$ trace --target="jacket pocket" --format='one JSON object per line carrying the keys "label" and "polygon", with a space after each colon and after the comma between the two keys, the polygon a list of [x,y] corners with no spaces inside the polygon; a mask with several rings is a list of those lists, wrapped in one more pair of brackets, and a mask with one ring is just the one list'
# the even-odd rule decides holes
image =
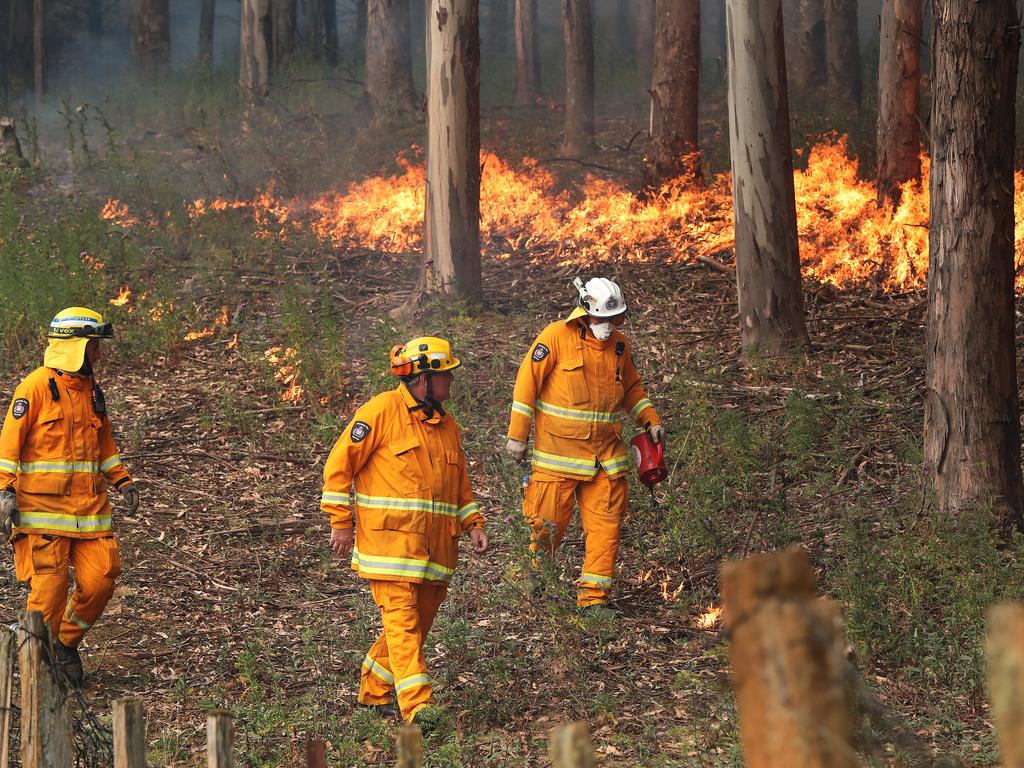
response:
{"label": "jacket pocket", "polygon": [[571,402],[576,405],[588,404],[590,400],[589,389],[585,377],[582,357],[566,360],[561,363],[561,367]]}
{"label": "jacket pocket", "polygon": [[115,578],[121,575],[121,564],[119,544],[113,537],[106,537],[97,540],[100,547],[102,547],[102,556],[100,560],[104,568],[102,575],[109,578]]}
{"label": "jacket pocket", "polygon": [[362,512],[367,516],[369,529],[376,531],[390,531],[419,534],[425,533],[427,529],[427,513],[422,507],[430,502],[421,500],[430,499],[430,489],[424,487],[406,493],[404,497],[391,499],[393,506],[384,508],[367,508]]}
{"label": "jacket pocket", "polygon": [[67,541],[59,537],[36,534],[29,534],[14,541],[16,578],[20,581],[28,581],[36,574],[54,574],[59,572],[62,565],[66,570],[67,564],[61,554],[61,548],[67,545]]}
{"label": "jacket pocket", "polygon": [[71,490],[72,474],[65,474],[61,475],[48,473],[31,474],[19,474],[17,481],[17,490],[24,493],[50,495],[69,495]]}
{"label": "jacket pocket", "polygon": [[591,422],[566,419],[555,416],[548,416],[545,425],[545,431],[552,436],[574,439],[589,439],[593,431],[593,425]]}

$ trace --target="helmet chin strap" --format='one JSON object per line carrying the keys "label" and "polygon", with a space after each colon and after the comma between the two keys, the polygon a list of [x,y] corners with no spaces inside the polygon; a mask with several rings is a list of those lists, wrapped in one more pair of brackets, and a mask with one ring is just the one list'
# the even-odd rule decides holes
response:
{"label": "helmet chin strap", "polygon": [[422,410],[428,419],[433,418],[436,412],[442,417],[447,414],[439,402],[434,399],[433,392],[433,376],[431,372],[425,372],[418,375],[426,376],[426,387],[425,398],[421,400],[413,394],[407,383],[407,388],[416,400],[418,404],[409,410],[411,411]]}

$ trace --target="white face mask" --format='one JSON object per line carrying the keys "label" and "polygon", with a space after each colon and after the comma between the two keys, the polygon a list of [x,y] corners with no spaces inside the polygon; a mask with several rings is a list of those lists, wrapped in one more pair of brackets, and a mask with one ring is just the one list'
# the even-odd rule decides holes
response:
{"label": "white face mask", "polygon": [[590,328],[594,336],[597,340],[604,341],[610,337],[613,329],[613,324],[610,322],[600,322],[598,323],[590,322]]}

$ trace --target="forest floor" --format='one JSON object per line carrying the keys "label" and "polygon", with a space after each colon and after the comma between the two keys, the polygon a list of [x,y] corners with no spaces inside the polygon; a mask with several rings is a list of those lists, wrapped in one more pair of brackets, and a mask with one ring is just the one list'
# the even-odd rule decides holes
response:
{"label": "forest floor", "polygon": [[[426,741],[429,766],[543,766],[553,723],[588,720],[602,766],[740,766],[725,633],[697,627],[696,618],[719,602],[716,573],[723,560],[800,543],[810,551],[823,589],[843,610],[863,713],[859,745],[871,765],[998,765],[985,699],[981,645],[986,606],[1024,593],[1018,540],[1002,547],[986,512],[947,521],[931,511],[920,477],[925,295],[805,285],[810,354],[784,369],[744,362],[740,354],[730,253],[718,254],[724,270],[654,256],[640,263],[625,253],[569,265],[515,243],[484,243],[484,309],[427,302],[413,320],[393,318],[419,273],[418,255],[323,243],[310,234],[267,238],[243,213],[198,222],[162,211],[196,197],[248,193],[272,177],[289,194],[325,190],[381,172],[419,136],[421,124],[380,137],[343,118],[283,110],[247,117],[236,145],[224,129],[233,118],[153,132],[135,114],[132,135],[113,136],[107,153],[69,141],[73,172],[6,186],[0,243],[27,242],[25,217],[34,206],[58,222],[94,221],[107,196],[116,197],[150,225],[90,224],[56,244],[76,257],[91,243],[106,267],[74,277],[67,290],[26,283],[21,300],[113,299],[125,284],[135,293],[127,306],[109,306],[123,332],[101,374],[125,462],[143,493],[140,512],[116,517],[124,568],[116,596],[85,645],[87,706],[103,715],[120,695],[143,695],[147,713],[149,762],[158,766],[201,764],[206,709],[233,710],[241,765],[301,765],[305,737],[325,737],[332,766],[372,766],[392,762],[395,726],[354,707],[361,660],[381,623],[364,584],[329,552],[327,521],[318,508],[323,460],[356,406],[391,385],[384,358],[391,344],[425,331],[450,337],[462,360],[451,409],[461,425],[473,484],[487,519],[493,550],[477,559],[467,549],[427,646],[439,701],[451,714],[447,727]],[[545,573],[545,597],[529,600],[521,578],[527,535],[519,514],[523,470],[502,456],[515,372],[534,335],[570,308],[576,273],[609,275],[622,284],[632,311],[626,328],[651,397],[669,425],[669,476],[652,499],[633,481],[615,587],[619,619],[583,622],[573,608],[573,584],[583,556],[578,523]],[[551,156],[559,129],[556,111],[485,113],[484,141],[510,159]],[[629,145],[635,127],[624,121],[601,121],[603,151],[588,164],[558,163],[560,183],[575,189],[587,173],[639,177],[640,148]],[[42,346],[21,327],[53,310],[49,304],[15,316],[0,305],[9,368],[1,372],[6,392],[34,363]],[[8,558],[0,566],[1,622],[15,621],[24,594]],[[296,370],[305,396],[283,400]],[[32,261],[18,252],[25,282]]]}

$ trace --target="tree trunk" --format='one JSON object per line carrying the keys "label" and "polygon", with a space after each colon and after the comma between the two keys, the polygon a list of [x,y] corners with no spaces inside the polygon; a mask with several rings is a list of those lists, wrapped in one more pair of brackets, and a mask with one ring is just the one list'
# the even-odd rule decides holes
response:
{"label": "tree trunk", "polygon": [[787,19],[785,11],[787,70],[789,79],[797,90],[801,92],[824,85],[826,80],[825,36],[825,12],[823,0],[788,0],[784,5],[784,12],[787,8],[791,13],[792,19]]}
{"label": "tree trunk", "polygon": [[338,33],[336,0],[326,0],[324,6],[325,44],[325,59],[330,66],[335,66],[339,63],[340,49]]}
{"label": "tree trunk", "polygon": [[212,69],[213,57],[213,46],[215,23],[216,0],[201,0],[198,49],[200,61],[206,70]]}
{"label": "tree trunk", "polygon": [[636,0],[635,53],[635,63],[637,80],[645,91],[649,89],[652,79],[655,24],[655,0]]}
{"label": "tree trunk", "polygon": [[727,0],[729,39],[728,45],[730,144],[734,202],[736,269],[742,347],[771,357],[784,355],[808,343],[803,313],[803,302],[796,225],[793,170],[781,7],[780,0]]}
{"label": "tree trunk", "polygon": [[131,30],[132,38],[132,49],[136,70],[145,77],[150,78],[164,71],[170,65],[170,43],[169,0],[132,0]]}
{"label": "tree trunk", "polygon": [[10,0],[10,25],[8,51],[8,83],[10,90],[10,97],[13,98],[31,87],[34,79],[33,60],[33,0]]}
{"label": "tree trunk", "polygon": [[859,106],[862,93],[861,59],[859,45],[857,19],[857,0],[825,0],[826,55],[827,67],[827,83],[830,94],[848,103]]}
{"label": "tree trunk", "polygon": [[[368,0],[355,0],[355,26],[352,58],[354,62],[365,64],[366,60],[366,48],[368,25]],[[418,0],[422,2],[425,0]]]}
{"label": "tree trunk", "polygon": [[270,0],[241,0],[240,85],[244,96],[249,99],[261,98],[266,95],[269,85],[271,58],[272,26]]}
{"label": "tree trunk", "polygon": [[515,0],[514,13],[516,52],[516,79],[514,100],[517,105],[526,106],[534,104],[541,94],[540,63],[537,28],[537,0]]}
{"label": "tree trunk", "polygon": [[324,4],[327,0],[305,0],[305,37],[307,49],[311,58],[316,61],[320,61],[323,57],[324,49]]}
{"label": "tree trunk", "polygon": [[666,181],[685,174],[694,180],[699,179],[700,167],[698,157],[700,30],[700,0],[657,0],[654,64],[651,92],[651,145],[646,163],[645,178],[647,186],[656,188]]}
{"label": "tree trunk", "polygon": [[884,0],[882,4],[878,85],[879,109],[877,131],[877,149],[878,159],[877,178],[878,204],[896,206],[899,201],[899,185],[911,179],[919,179],[921,174],[919,117],[921,69],[919,42],[922,34],[922,0]]}
{"label": "tree trunk", "polygon": [[1014,198],[1015,92],[1020,35],[1014,1],[937,0],[934,14],[931,125],[930,215],[924,449],[926,467],[932,479],[940,509],[955,512],[974,505],[991,505],[1004,522],[1022,525],[1022,484],[1014,318]]}
{"label": "tree trunk", "polygon": [[409,0],[369,0],[368,10],[366,69],[366,88],[377,124],[390,122],[403,113],[415,112],[416,100],[412,75]]}
{"label": "tree trunk", "polygon": [[40,106],[44,90],[45,24],[45,13],[44,0],[34,0],[33,7],[33,64],[35,101],[37,108]]}
{"label": "tree trunk", "polygon": [[297,10],[296,0],[270,0],[271,12],[271,61],[273,69],[279,68],[293,56],[296,46]]}
{"label": "tree trunk", "polygon": [[480,208],[479,65],[480,57],[478,0],[430,0],[427,29],[427,115],[428,131],[424,253],[425,263],[433,266],[433,288],[441,293],[457,294],[475,303],[481,297],[481,277],[479,228]]}
{"label": "tree trunk", "polygon": [[590,0],[562,0],[566,82],[565,89],[565,133],[562,154],[570,158],[582,158],[596,151],[594,137],[594,55]]}

